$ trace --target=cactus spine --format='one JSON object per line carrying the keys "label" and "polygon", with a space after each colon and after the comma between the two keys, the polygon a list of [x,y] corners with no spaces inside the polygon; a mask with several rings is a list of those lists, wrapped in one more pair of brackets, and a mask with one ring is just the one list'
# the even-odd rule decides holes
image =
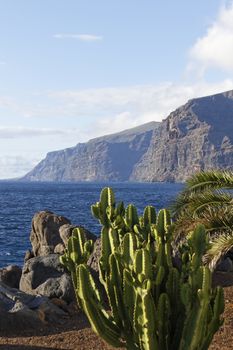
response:
{"label": "cactus spine", "polygon": [[207,350],[212,340],[214,334],[222,323],[221,315],[224,309],[223,292],[221,288],[211,289],[211,273],[208,267],[203,266],[202,258],[208,244],[203,226],[199,226],[195,229],[182,253],[182,268],[179,270],[172,265],[172,240],[171,219],[168,211],[163,209],[156,215],[155,209],[150,206],[145,209],[143,216],[138,217],[137,210],[133,205],[129,205],[125,211],[123,203],[116,205],[113,192],[110,188],[105,188],[101,194],[100,201],[92,206],[92,212],[102,225],[101,239],[102,243],[102,252],[99,264],[99,278],[104,287],[111,313],[107,312],[104,308],[104,302],[93,280],[86,258],[90,251],[91,243],[84,243],[82,234],[75,233],[70,239],[67,251],[62,260],[72,273],[77,299],[87,316],[94,331],[110,344],[115,347],[124,347],[129,350]]}

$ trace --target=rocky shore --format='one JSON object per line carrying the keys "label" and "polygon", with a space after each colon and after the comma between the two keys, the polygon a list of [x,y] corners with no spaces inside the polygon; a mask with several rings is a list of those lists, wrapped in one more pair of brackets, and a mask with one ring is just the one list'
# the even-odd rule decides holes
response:
{"label": "rocky shore", "polygon": [[[72,314],[75,307],[75,298],[71,278],[68,272],[60,262],[59,257],[64,251],[65,247],[74,227],[69,220],[64,217],[56,215],[48,211],[43,211],[35,214],[32,221],[32,226],[30,238],[32,249],[26,252],[23,267],[12,265],[0,269],[0,328],[1,332],[13,332],[17,329],[34,329],[50,323],[62,323]],[[96,240],[96,236],[85,230],[86,236],[90,239]]]}
{"label": "rocky shore", "polygon": [[[35,214],[33,218],[30,238],[32,249],[25,253],[25,259],[23,267],[13,265],[0,269],[0,349],[28,349],[32,350],[34,346],[38,345],[35,349],[110,349],[92,332],[84,315],[77,309],[71,278],[68,272],[60,262],[59,257],[64,251],[68,240],[75,226],[66,218],[47,211],[43,211]],[[230,337],[233,327],[233,286],[233,271],[233,253],[229,252],[218,266],[213,279],[215,285],[219,284],[225,287],[226,301],[227,322],[214,339],[221,339],[221,349],[233,349],[229,342],[228,347],[224,348],[225,337]],[[101,248],[100,240],[85,228],[87,238],[95,240],[95,249],[88,262],[94,276],[98,273],[98,259]],[[222,336],[228,326],[231,330],[230,335]],[[215,340],[215,349],[218,349],[218,341]],[[45,347],[47,342],[49,347]]]}

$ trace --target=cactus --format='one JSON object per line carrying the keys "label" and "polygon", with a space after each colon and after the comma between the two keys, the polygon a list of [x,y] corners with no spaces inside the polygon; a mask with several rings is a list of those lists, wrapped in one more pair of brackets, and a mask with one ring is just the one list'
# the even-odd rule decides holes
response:
{"label": "cactus", "polygon": [[204,350],[208,349],[214,334],[223,322],[221,316],[224,309],[224,301],[222,288],[212,289],[211,284],[211,271],[201,262],[208,244],[204,227],[200,225],[194,230],[182,252],[182,267],[179,271],[172,263],[172,238],[171,219],[168,211],[164,209],[159,211],[157,217],[154,207],[147,207],[142,217],[138,217],[136,208],[130,204],[125,211],[123,203],[116,205],[113,192],[109,188],[102,191],[100,201],[92,207],[93,214],[102,224],[101,238],[102,242],[102,253],[99,263],[99,278],[104,287],[110,310],[104,309],[104,299],[95,284],[87,263],[88,250],[91,243],[85,243],[81,234],[74,233],[74,237],[70,238],[67,251],[62,260],[74,275],[73,279],[78,302],[86,314],[94,331],[113,347],[124,347],[129,350]]}
{"label": "cactus", "polygon": [[[86,238],[84,229],[80,227],[74,229],[71,236],[68,241],[68,245],[64,254],[60,258],[60,262],[67,267],[71,274],[72,279],[75,291],[79,288],[79,280],[76,271],[76,267],[83,263],[87,263],[89,257],[93,251],[94,245],[92,240],[87,240]],[[81,301],[76,293],[79,306],[81,306]]]}

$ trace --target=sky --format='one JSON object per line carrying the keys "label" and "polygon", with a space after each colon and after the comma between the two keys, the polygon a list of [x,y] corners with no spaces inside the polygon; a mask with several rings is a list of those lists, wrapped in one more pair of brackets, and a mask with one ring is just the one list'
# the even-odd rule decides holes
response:
{"label": "sky", "polygon": [[94,137],[119,131],[151,121],[160,121],[168,116],[171,111],[183,104],[189,99],[233,89],[233,2],[225,0],[198,0],[192,1],[180,0],[13,0],[0,0],[0,179],[20,177],[33,168],[48,152],[73,146]]}

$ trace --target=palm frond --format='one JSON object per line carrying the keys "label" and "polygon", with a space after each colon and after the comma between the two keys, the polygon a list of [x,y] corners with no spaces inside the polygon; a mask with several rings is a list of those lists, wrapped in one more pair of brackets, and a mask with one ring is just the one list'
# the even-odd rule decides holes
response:
{"label": "palm frond", "polygon": [[[175,237],[183,236],[195,228],[197,224],[203,224],[206,228],[206,230],[212,234],[224,234],[226,231],[233,230],[233,203],[232,198],[224,193],[223,198],[226,200],[221,203],[221,193],[216,194],[209,194],[209,198],[207,195],[207,203],[203,204],[202,202],[202,198],[196,198],[187,206],[180,212],[176,219],[174,223],[174,233]],[[205,194],[202,195],[205,197]]]}
{"label": "palm frond", "polygon": [[207,252],[204,258],[205,263],[207,263],[210,267],[213,270],[221,259],[223,257],[227,254],[227,252],[233,249],[233,231],[232,231],[227,234],[222,234],[215,238],[211,245],[210,249]]}
{"label": "palm frond", "polygon": [[233,171],[215,170],[211,170],[209,171],[202,171],[198,173],[195,174],[187,180],[186,185],[185,191],[194,192],[199,192],[204,190],[209,189],[228,188],[233,189]]}
{"label": "palm frond", "polygon": [[[191,177],[191,178],[187,180],[186,185],[182,192],[178,196],[174,202],[171,206],[171,210],[174,216],[179,215],[182,210],[186,208],[189,204],[198,194],[202,195],[200,194],[206,193],[206,195],[211,192],[216,192],[220,189],[233,189],[233,171],[211,171],[205,172],[201,172],[196,174]],[[232,196],[229,191],[229,196]]]}
{"label": "palm frond", "polygon": [[175,202],[171,203],[169,210],[170,209],[173,216],[173,217],[177,217],[179,215],[188,208],[188,207],[190,203],[190,195],[187,193],[183,191],[176,197]]}
{"label": "palm frond", "polygon": [[201,219],[203,220],[208,231],[210,232],[219,234],[220,231],[226,231],[232,230],[233,232],[233,207],[231,206],[226,206],[224,207],[218,208],[208,207],[203,214]]}
{"label": "palm frond", "polygon": [[213,192],[209,190],[207,190],[207,191],[199,193],[195,194],[197,195],[192,194],[189,199],[189,209],[192,213],[193,211],[193,216],[200,215],[204,212],[206,208],[210,207],[215,208],[227,206],[229,205],[232,206],[232,213],[233,211],[233,198],[231,194],[227,192],[224,192],[220,190],[217,190]]}

